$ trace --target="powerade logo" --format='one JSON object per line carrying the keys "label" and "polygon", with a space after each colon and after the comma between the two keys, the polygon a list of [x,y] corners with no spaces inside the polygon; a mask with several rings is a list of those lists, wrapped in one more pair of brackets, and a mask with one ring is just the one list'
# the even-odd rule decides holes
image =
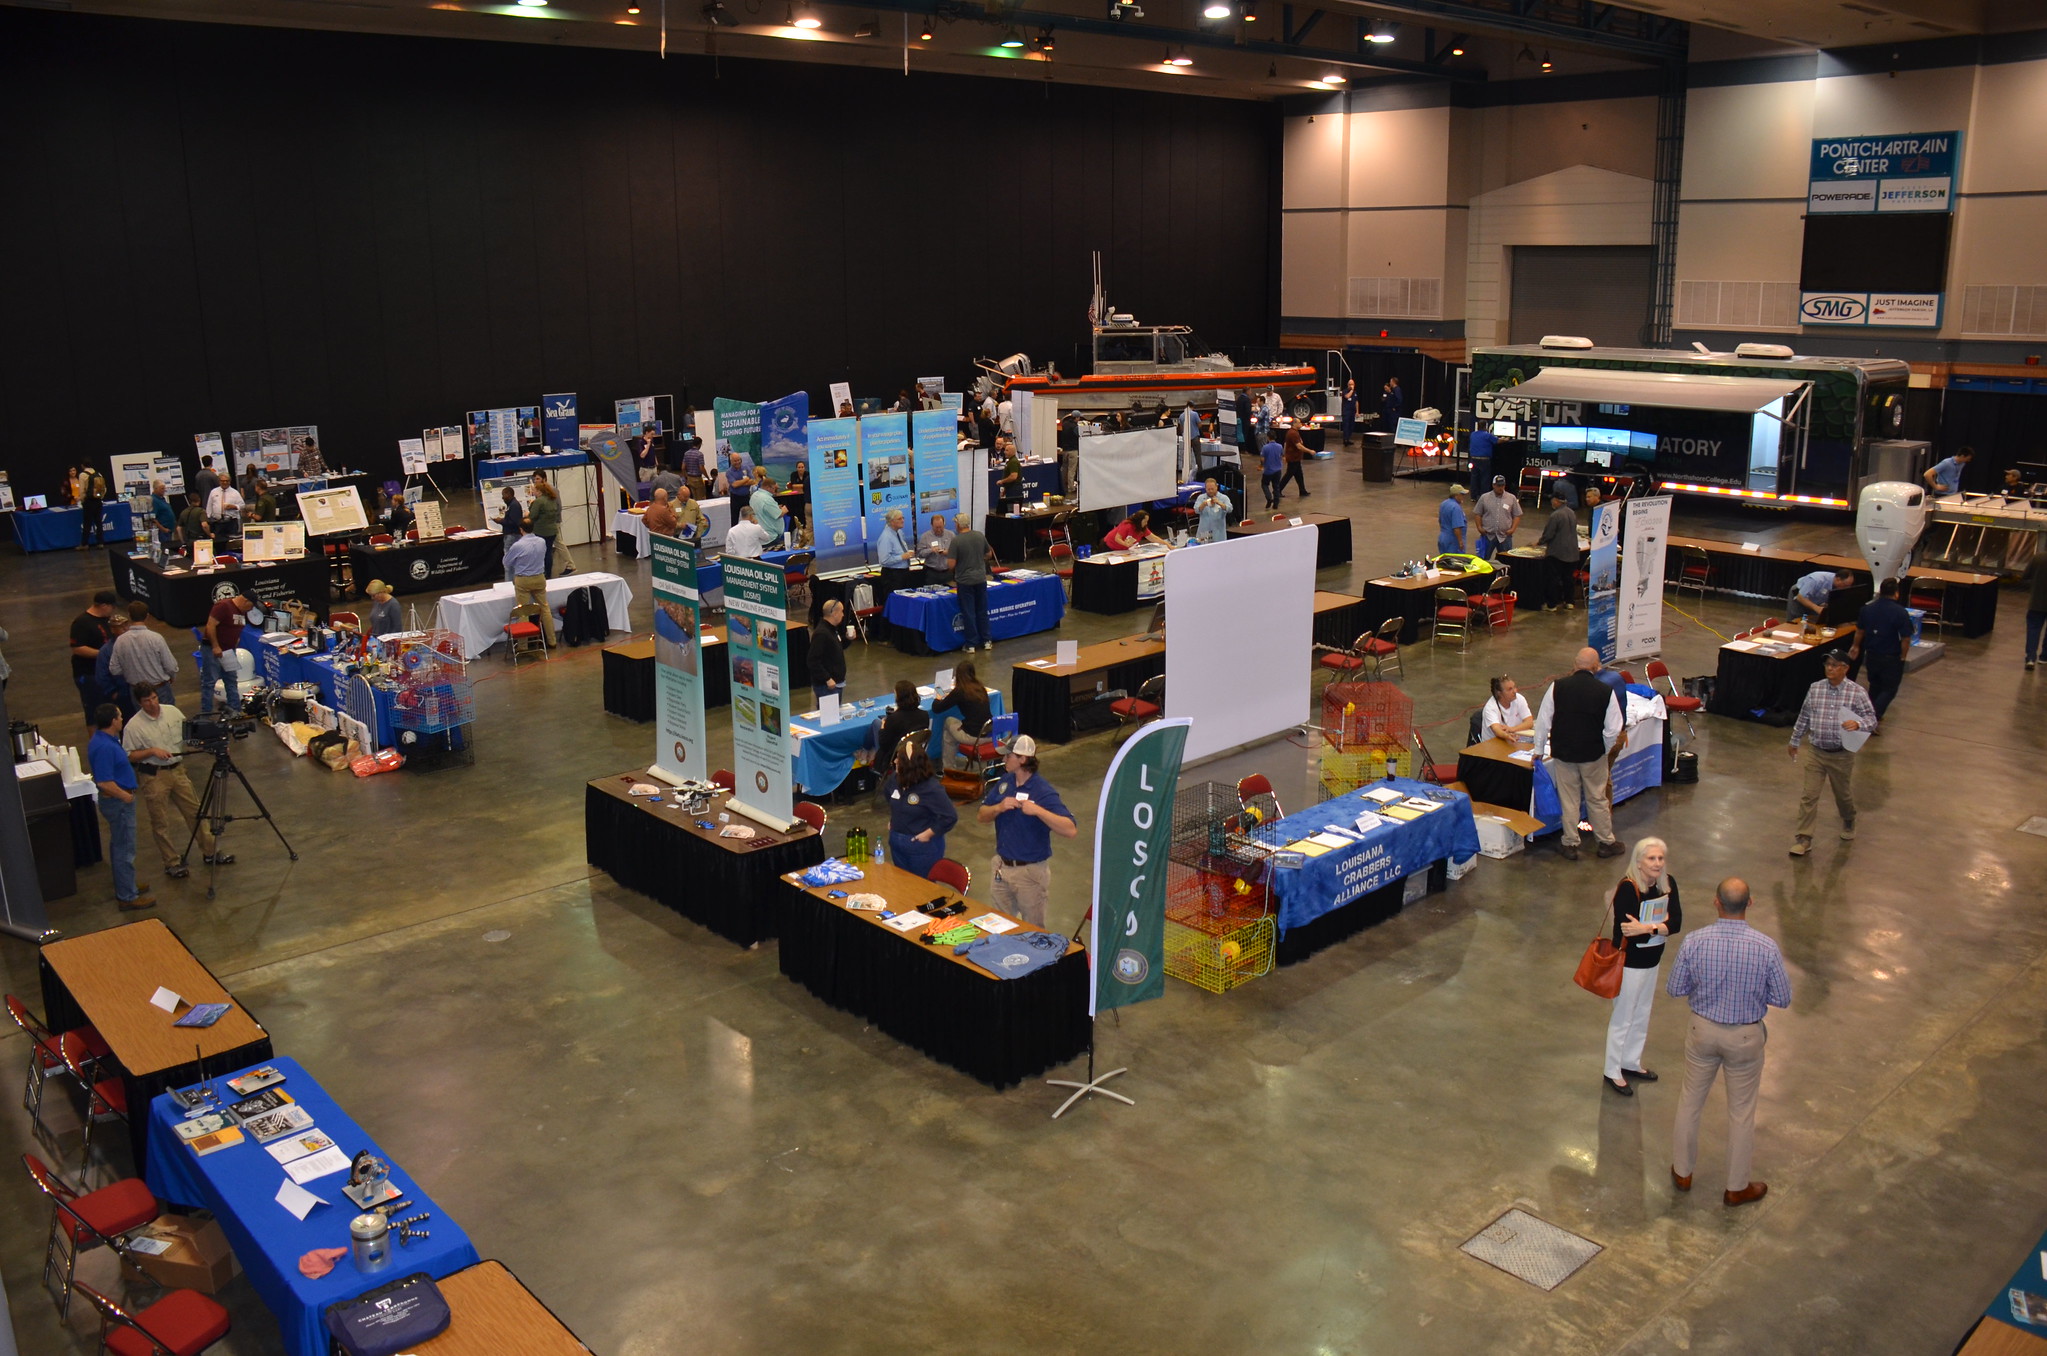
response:
{"label": "powerade logo", "polygon": [[1803,322],[1814,324],[1859,324],[1867,322],[1868,305],[1866,296],[1850,294],[1832,294],[1817,293],[1803,295],[1799,315]]}

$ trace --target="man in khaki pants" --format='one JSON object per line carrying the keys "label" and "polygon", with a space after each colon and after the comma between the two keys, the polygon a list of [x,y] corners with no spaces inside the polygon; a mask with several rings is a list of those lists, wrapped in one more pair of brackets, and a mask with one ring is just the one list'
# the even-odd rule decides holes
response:
{"label": "man in khaki pants", "polygon": [[522,523],[517,539],[507,541],[504,554],[507,576],[513,584],[516,602],[521,605],[534,604],[539,608],[538,623],[549,651],[556,647],[556,637],[547,592],[548,550],[545,542]]}
{"label": "man in khaki pants", "polygon": [[197,839],[207,865],[231,864],[232,854],[219,853],[210,826],[198,817],[198,799],[182,765],[185,719],[178,707],[163,702],[157,689],[147,683],[136,683],[132,690],[139,708],[137,716],[123,727],[122,743],[138,773],[138,798],[146,809],[153,838],[168,877],[183,878],[190,874],[183,854],[196,825]]}
{"label": "man in khaki pants", "polygon": [[1717,921],[1686,938],[1666,986],[1670,996],[1689,998],[1691,1010],[1686,1046],[1686,1079],[1673,1133],[1672,1178],[1679,1191],[1690,1191],[1697,1155],[1698,1134],[1705,1101],[1718,1074],[1725,1070],[1729,1125],[1725,1206],[1737,1206],[1762,1199],[1769,1187],[1751,1178],[1756,1103],[1768,1039],[1762,1022],[1768,1007],[1788,1008],[1793,994],[1777,943],[1745,923],[1751,893],[1743,880],[1728,877],[1716,888]]}
{"label": "man in khaki pants", "polygon": [[1825,679],[1810,686],[1789,740],[1789,756],[1798,759],[1801,741],[1809,738],[1812,743],[1790,855],[1803,857],[1810,851],[1822,788],[1830,787],[1841,821],[1840,840],[1849,842],[1856,837],[1856,811],[1851,784],[1855,745],[1875,732],[1878,722],[1874,705],[1864,688],[1848,680],[1849,659],[1845,651],[1833,650],[1823,658]]}

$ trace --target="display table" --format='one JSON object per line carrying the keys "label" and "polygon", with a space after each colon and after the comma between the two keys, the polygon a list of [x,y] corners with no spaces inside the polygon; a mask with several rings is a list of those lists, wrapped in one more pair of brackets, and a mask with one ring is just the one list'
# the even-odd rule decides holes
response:
{"label": "display table", "polygon": [[[1301,525],[1315,527],[1318,534],[1316,560],[1317,569],[1348,563],[1353,559],[1352,532],[1351,520],[1347,517],[1315,512],[1292,514],[1300,520]],[[1247,518],[1231,526],[1227,533],[1232,538],[1252,536],[1287,530],[1295,524],[1290,520],[1272,521],[1269,513],[1258,519]]]}
{"label": "display table", "polygon": [[307,557],[296,561],[213,568],[200,572],[175,567],[168,570],[145,557],[131,556],[125,548],[110,548],[108,553],[115,592],[124,602],[140,598],[158,620],[176,627],[203,627],[215,602],[240,592],[268,609],[280,608],[293,601],[302,602],[324,620],[329,610],[330,589],[327,566],[315,547],[309,545]]}
{"label": "display table", "polygon": [[[1794,723],[1810,685],[1824,678],[1824,655],[1833,648],[1851,648],[1858,632],[1853,625],[1821,630],[1812,641],[1779,639],[1774,632],[1743,642],[1731,642],[1720,647],[1714,697],[1706,708],[1711,714],[1786,726]],[[1758,645],[1785,646],[1785,653],[1766,653]]]}
{"label": "display table", "polygon": [[1119,614],[1163,599],[1165,560],[1168,553],[1164,548],[1123,552],[1098,552],[1089,558],[1075,561],[1072,579],[1072,606],[1077,610],[1103,614]]}
{"label": "display table", "polygon": [[1005,563],[1018,563],[1029,555],[1034,533],[1049,528],[1056,515],[1074,510],[1072,505],[1051,505],[1038,503],[1024,506],[1018,514],[989,512],[984,518],[983,532],[998,560]]}
{"label": "display table", "polygon": [[1086,700],[1099,690],[1122,689],[1134,694],[1146,679],[1165,672],[1166,641],[1147,633],[1080,647],[1075,664],[1061,665],[1056,662],[1056,652],[1014,665],[1012,683],[1018,710],[1020,731],[1041,742],[1064,743],[1073,739],[1072,705],[1076,695]]}
{"label": "display table", "polygon": [[589,1356],[589,1350],[503,1263],[487,1260],[437,1279],[437,1286],[450,1309],[450,1324],[439,1336],[409,1346],[409,1356]]}
{"label": "display table", "polygon": [[[621,556],[628,558],[645,558],[650,555],[649,534],[644,522],[644,507],[616,511],[611,522],[615,548]],[[731,524],[731,503],[728,497],[696,500],[707,518],[707,528],[700,546],[721,548]]]}
{"label": "display table", "polygon": [[[1063,494],[1063,479],[1058,459],[1020,458],[1022,474],[1022,490],[1019,497],[1026,503],[1043,502],[1048,496]],[[987,497],[983,502],[992,506],[999,506],[1004,502],[998,484],[1002,477],[1001,463],[999,459],[987,472]]]}
{"label": "display table", "polygon": [[1314,595],[1313,630],[1312,643],[1348,650],[1368,630],[1364,600],[1358,596],[1319,590]]}
{"label": "display table", "polygon": [[[474,660],[503,639],[503,628],[509,620],[515,599],[512,583],[506,581],[485,589],[446,595],[438,602],[435,626],[458,633],[462,638],[465,656]],[[571,593],[584,586],[596,587],[603,593],[609,627],[614,631],[630,631],[629,610],[633,596],[631,588],[620,577],[602,571],[550,579],[546,584],[550,608],[557,614],[557,623]]]}
{"label": "display table", "polygon": [[[274,1199],[287,1173],[253,1136],[200,1158],[182,1143],[172,1128],[189,1115],[167,1095],[156,1097],[136,1120],[146,1123],[150,1148],[147,1186],[163,1203],[212,1211],[252,1287],[277,1318],[286,1350],[297,1356],[327,1356],[329,1339],[323,1320],[325,1308],[419,1271],[438,1278],[478,1263],[479,1255],[465,1233],[409,1174],[364,1132],[294,1059],[267,1057],[233,1065],[210,1080],[226,1103],[238,1100],[223,1082],[257,1063],[274,1067],[285,1079],[280,1086],[347,1158],[367,1150],[390,1165],[390,1181],[411,1204],[400,1215],[430,1213],[429,1236],[402,1248],[394,1232],[391,1241],[392,1264],[378,1273],[364,1274],[344,1254],[325,1277],[310,1280],[299,1271],[299,1258],[313,1249],[349,1246],[349,1221],[361,1211],[341,1190],[348,1180],[347,1167],[302,1185],[325,1201],[297,1220]],[[420,1103],[422,1114],[437,1115],[429,1103]]]}
{"label": "display table", "polygon": [[[279,687],[308,682],[318,688],[320,703],[354,715],[357,708],[349,702],[349,693],[357,684],[349,671],[350,663],[331,655],[303,655],[286,652],[280,643],[291,637],[275,634],[263,637],[260,644],[244,644],[257,661],[258,676]],[[370,727],[379,747],[390,748],[397,742],[392,721],[398,694],[394,689],[373,685],[364,680],[358,685],[368,693],[374,709],[374,720],[359,715]]]}
{"label": "display table", "polygon": [[[871,697],[841,708],[840,722],[830,727],[822,725],[815,710],[791,714],[793,780],[797,787],[812,795],[831,795],[846,780],[866,744],[873,724],[894,708],[893,693]],[[1002,692],[992,687],[988,689],[991,716],[1005,713]],[[918,688],[927,712],[935,692],[928,683]]]}
{"label": "display table", "polygon": [[1492,573],[1481,574],[1441,573],[1434,578],[1419,576],[1408,578],[1384,577],[1368,581],[1364,595],[1367,625],[1374,631],[1389,618],[1400,617],[1404,621],[1397,640],[1404,645],[1416,643],[1419,638],[1419,627],[1425,622],[1433,624],[1436,590],[1441,587],[1474,588],[1482,589],[1491,583]]}
{"label": "display table", "polygon": [[503,578],[503,532],[478,530],[437,541],[397,542],[382,547],[356,543],[347,548],[353,579],[359,597],[369,582],[380,579],[389,584],[397,595],[488,585]]}
{"label": "display table", "polygon": [[[883,609],[895,648],[906,654],[927,655],[959,650],[963,632],[956,590],[949,585],[891,592]],[[991,579],[987,591],[988,627],[992,640],[1007,640],[1060,627],[1066,606],[1064,587],[1058,576],[1018,570]]]}
{"label": "display table", "polygon": [[655,716],[655,647],[652,638],[605,647],[602,652],[602,682],[603,708],[606,713],[641,723],[651,722]]}
{"label": "display table", "polygon": [[[1905,582],[1922,581],[1944,585],[1947,596],[1945,611],[1951,625],[1958,625],[1963,637],[1972,638],[1988,634],[1994,627],[1998,601],[1999,579],[1997,575],[1933,567],[1911,566],[1904,571]],[[1874,578],[1873,568],[1863,559],[1837,555],[1812,556],[1810,563],[1815,569],[1829,568],[1854,573],[1859,577],[1856,588],[1857,606],[1872,592],[1867,581]],[[1901,588],[1901,602],[1909,599],[1910,589]]]}
{"label": "display table", "polygon": [[[1543,547],[1515,547],[1495,559],[1510,572],[1511,590],[1516,596],[1516,612],[1526,614],[1572,600],[1558,590],[1557,567],[1551,564]],[[1569,567],[1574,571],[1583,567],[1582,561]]]}
{"label": "display table", "polygon": [[[726,839],[697,827],[698,816],[685,816],[665,792],[660,805],[629,794],[630,785],[646,779],[643,772],[590,780],[585,789],[586,862],[610,875],[619,885],[647,896],[729,940],[747,947],[776,935],[777,876],[824,860],[823,836],[799,822],[790,834],[778,834],[737,814],[733,820],[756,828],[759,836],[751,840]],[[702,818],[714,824],[728,796],[720,795]]]}
{"label": "display table", "polygon": [[[82,508],[68,507],[30,511],[18,508],[6,515],[12,524],[15,539],[25,553],[72,549],[83,544],[84,513]],[[134,540],[133,509],[127,500],[110,498],[103,503],[101,522],[103,537],[106,542]]]}
{"label": "display table", "polygon": [[[1765,599],[1782,604],[1799,578],[1815,569],[1810,550],[1765,546],[1749,551],[1738,542],[1673,534],[1666,542],[1665,580],[1678,579],[1687,552],[1679,548],[1694,547],[1705,551],[1712,567],[1711,591]],[[1781,614],[1782,608],[1777,606],[1770,615]]]}
{"label": "display table", "polygon": [[[1526,811],[1541,823],[1538,835],[1562,829],[1561,804],[1546,760],[1515,758],[1514,754],[1532,751],[1532,743],[1494,738],[1485,739],[1459,752],[1458,779],[1475,801]],[[1622,751],[1610,766],[1610,804],[1618,805],[1651,788],[1662,785],[1664,769],[1669,766],[1668,720],[1650,710],[1661,711],[1661,703],[1653,689],[1638,684],[1627,689],[1640,703],[1631,705]]]}
{"label": "display table", "polygon": [[[940,930],[996,910],[892,864],[863,864],[864,879],[841,886],[806,888],[794,876],[782,879],[783,927],[779,944],[780,971],[829,1005],[859,1017],[893,1038],[996,1089],[1010,1087],[1085,1052],[1092,1032],[1087,1010],[1091,974],[1086,951],[1070,940],[1062,959],[1017,979],[999,979],[943,946],[930,946],[888,927],[874,914],[850,910],[827,896],[828,890],[877,893],[889,901],[892,911],[904,912],[938,896],[966,902],[966,911],[939,924]],[[1019,932],[1044,931],[1013,918]]]}
{"label": "display table", "polygon": [[2026,1251],[2015,1274],[2000,1288],[1957,1356],[2047,1356],[2047,1235]]}
{"label": "display table", "polygon": [[[268,1060],[273,1052],[269,1034],[160,919],[150,918],[42,946],[39,959],[44,1018],[50,1030],[61,1032],[91,1024],[106,1042],[122,1078],[130,1110],[129,1131],[137,1173],[146,1167],[149,1101],[168,1088],[184,1086],[198,1079],[200,1059],[214,1071]],[[190,1003],[228,1002],[234,1005],[209,1028],[178,1028],[174,1017],[148,1002],[158,986],[169,988]]]}
{"label": "display table", "polygon": [[1479,852],[1479,841],[1469,795],[1407,779],[1389,778],[1254,829],[1252,836],[1266,846],[1280,850],[1318,833],[1330,825],[1352,826],[1360,813],[1376,805],[1365,792],[1382,788],[1418,798],[1447,797],[1442,807],[1408,822],[1386,822],[1363,834],[1360,841],[1307,858],[1299,868],[1274,870],[1271,879],[1279,934],[1283,940],[1288,933],[1445,859],[1461,859]]}

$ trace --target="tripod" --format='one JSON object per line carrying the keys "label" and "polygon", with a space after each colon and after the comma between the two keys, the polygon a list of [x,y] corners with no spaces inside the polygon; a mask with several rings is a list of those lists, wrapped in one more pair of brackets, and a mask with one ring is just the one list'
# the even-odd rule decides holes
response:
{"label": "tripod", "polygon": [[[245,776],[234,762],[229,747],[224,747],[216,753],[183,856],[188,861],[196,841],[199,825],[203,823],[209,827],[215,841],[215,850],[208,865],[207,898],[213,899],[225,832],[234,821],[259,819],[268,823],[293,862],[300,859]],[[233,814],[228,812],[228,779],[231,775],[240,784],[257,810],[255,814]]]}

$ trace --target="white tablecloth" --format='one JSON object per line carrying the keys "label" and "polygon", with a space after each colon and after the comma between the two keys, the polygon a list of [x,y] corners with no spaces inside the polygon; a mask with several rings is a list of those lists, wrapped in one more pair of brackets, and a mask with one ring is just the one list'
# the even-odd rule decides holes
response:
{"label": "white tablecloth", "polygon": [[[705,539],[705,544],[721,547],[731,523],[731,507],[729,497],[697,501],[707,517],[709,530]],[[613,520],[613,536],[626,536],[633,540],[639,558],[646,559],[650,556],[649,536],[642,515],[626,510],[617,510]]]}
{"label": "white tablecloth", "polygon": [[[510,582],[501,582],[491,588],[447,595],[438,602],[436,627],[457,632],[463,640],[464,654],[472,659],[503,639],[502,630],[510,618],[515,599]],[[634,596],[628,584],[615,574],[595,572],[551,579],[547,586],[550,606],[559,617],[572,591],[585,586],[598,587],[603,595],[611,630],[630,630],[628,610]]]}

